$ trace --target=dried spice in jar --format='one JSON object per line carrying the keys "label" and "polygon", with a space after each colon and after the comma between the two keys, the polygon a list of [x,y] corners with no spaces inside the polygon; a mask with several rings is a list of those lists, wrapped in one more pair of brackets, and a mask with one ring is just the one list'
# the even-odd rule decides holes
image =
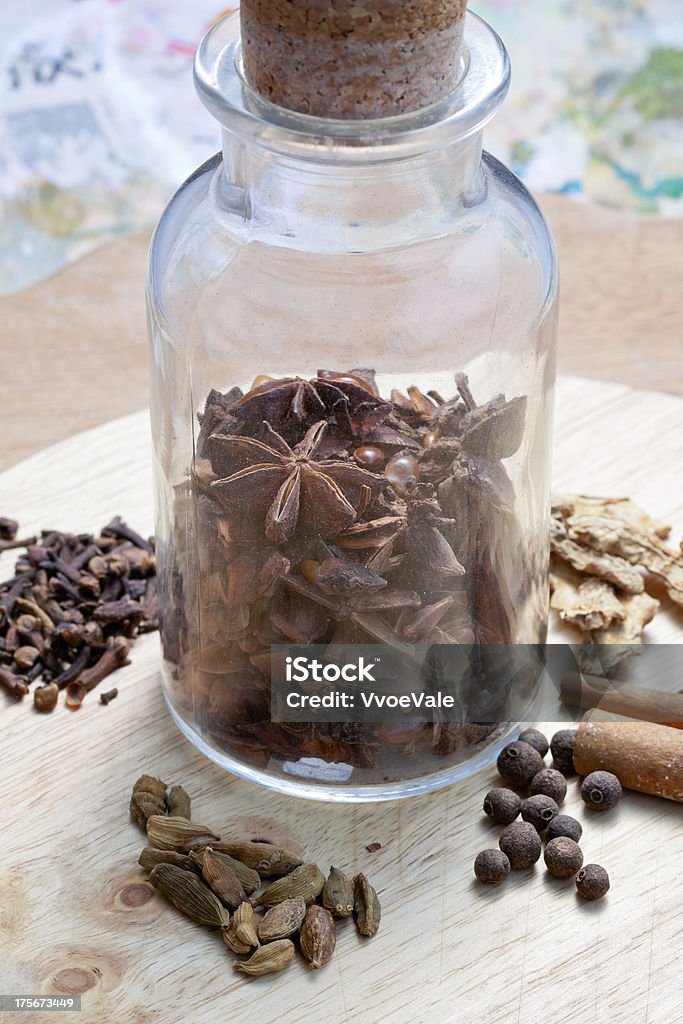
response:
{"label": "dried spice in jar", "polygon": [[[337,373],[321,370],[316,377],[257,380],[249,391],[212,392],[201,415],[193,475],[200,559],[185,559],[182,580],[165,597],[163,642],[167,659],[173,666],[173,699],[202,717],[212,738],[224,751],[260,767],[267,751],[284,759],[305,756],[349,765],[387,777],[409,752],[416,771],[444,757],[457,762],[497,732],[495,720],[510,698],[504,683],[487,678],[489,723],[412,716],[403,723],[272,722],[271,649],[278,644],[319,645],[380,644],[408,658],[414,645],[504,644],[513,640],[511,599],[504,591],[492,556],[492,529],[515,529],[502,497],[509,487],[503,463],[521,444],[526,401],[499,397],[477,406],[463,374],[450,400],[409,387],[408,394],[381,395],[371,369]],[[483,487],[491,501],[496,487],[501,489],[496,511],[478,521],[478,540],[463,519],[463,510]],[[543,764],[538,752],[524,743],[512,746],[527,755],[516,769],[527,781]],[[495,474],[484,483],[472,469],[475,452],[495,456]],[[481,699],[482,679],[474,668],[467,679],[473,709]],[[177,515],[186,515],[187,502],[179,496]],[[187,602],[187,593],[199,593],[199,602]],[[426,448],[423,439],[439,431]]]}
{"label": "dried spice in jar", "polygon": [[[189,739],[226,768],[281,791],[368,800],[435,788],[471,771],[528,715],[541,676],[538,654],[548,627],[548,474],[555,363],[557,274],[553,243],[536,203],[500,165],[482,161],[482,131],[505,93],[510,67],[500,39],[459,0],[392,6],[350,21],[338,4],[310,4],[309,0],[247,0],[211,28],[196,55],[195,80],[200,96],[222,125],[222,154],[199,169],[168,204],[151,247],[148,289],[164,688],[176,720]],[[281,687],[292,648],[330,668],[376,657],[378,687],[392,701],[414,692],[454,703],[401,707],[396,715],[374,715],[364,706],[347,715],[293,714]],[[322,696],[316,684],[304,696]]]}

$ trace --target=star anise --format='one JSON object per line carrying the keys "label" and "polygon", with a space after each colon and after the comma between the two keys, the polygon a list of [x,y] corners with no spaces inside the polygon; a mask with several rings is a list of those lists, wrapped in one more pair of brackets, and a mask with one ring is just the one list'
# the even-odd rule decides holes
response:
{"label": "star anise", "polygon": [[289,377],[266,381],[248,391],[236,405],[235,412],[242,420],[257,424],[265,420],[279,427],[290,417],[299,422],[312,419],[318,419],[325,414],[325,404],[310,381],[299,377]]}
{"label": "star anise", "polygon": [[[296,573],[289,573],[282,577],[282,585],[326,610],[329,617],[339,623],[342,629],[337,628],[331,643],[352,643],[369,636],[376,642],[386,643],[405,653],[412,653],[413,647],[401,637],[385,618],[386,614],[395,614],[404,609],[414,609],[420,606],[420,597],[413,591],[389,587],[376,570],[382,568],[377,563],[376,555],[362,563],[345,558],[340,551],[317,566],[309,580]],[[388,560],[388,551],[381,560]],[[360,630],[360,638],[354,637]]]}
{"label": "star anise", "polygon": [[378,397],[366,380],[357,375],[319,371],[319,375],[311,379],[292,377],[268,380],[252,389],[235,404],[232,412],[248,426],[257,426],[265,419],[281,433],[291,438],[292,431],[325,417],[329,420],[337,418],[357,433],[362,425],[369,428],[381,422],[391,410],[391,406]]}
{"label": "star anise", "polygon": [[293,448],[266,423],[265,428],[268,443],[256,439],[233,435],[212,435],[210,448],[212,467],[220,478],[210,485],[221,503],[241,524],[254,525],[263,530],[270,542],[285,545],[296,533],[306,541],[332,538],[355,521],[372,496],[383,486],[384,478],[351,462],[338,459],[319,459],[319,451],[327,424],[322,420],[312,426],[299,444]]}
{"label": "star anise", "polygon": [[242,397],[241,388],[235,387],[224,394],[214,389],[209,392],[203,413],[198,414],[200,429],[196,444],[198,458],[202,458],[205,453],[207,441],[211,435],[217,432],[231,432],[237,421],[232,413],[234,406]]}

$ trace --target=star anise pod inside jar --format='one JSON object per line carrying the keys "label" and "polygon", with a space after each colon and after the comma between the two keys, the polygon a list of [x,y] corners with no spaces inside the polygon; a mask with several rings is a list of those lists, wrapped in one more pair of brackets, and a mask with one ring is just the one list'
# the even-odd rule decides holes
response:
{"label": "star anise pod inside jar", "polygon": [[[196,713],[206,713],[214,742],[237,757],[261,764],[265,750],[272,756],[323,758],[390,773],[396,749],[416,757],[449,757],[482,737],[482,725],[470,734],[468,721],[431,721],[419,718],[394,726],[366,723],[358,737],[344,729],[349,723],[276,723],[270,719],[274,658],[284,658],[282,644],[321,644],[330,655],[346,645],[379,644],[418,678],[425,648],[450,651],[484,643],[509,644],[514,634],[513,600],[505,585],[512,572],[500,559],[513,559],[524,576],[524,555],[514,514],[514,491],[505,462],[519,447],[525,414],[525,400],[495,397],[477,406],[465,375],[457,375],[453,396],[445,401],[436,390],[392,390],[390,401],[380,395],[372,371],[354,369],[346,373],[319,369],[314,377],[257,378],[249,391],[209,392],[191,470],[191,493],[195,511],[196,543],[190,535],[182,573],[191,577],[173,599],[176,605],[187,593],[177,620],[191,620],[179,633],[178,690]],[[451,683],[447,658],[434,678],[436,683]],[[179,496],[176,511],[179,521],[191,522]],[[476,679],[471,692],[483,692]]]}
{"label": "star anise pod inside jar", "polygon": [[212,468],[220,476],[211,486],[221,504],[236,521],[237,530],[262,530],[272,543],[285,544],[296,534],[304,541],[331,538],[355,521],[385,484],[384,478],[347,460],[319,458],[319,450],[328,424],[321,420],[307,431],[302,441],[293,448],[268,424],[263,424],[267,441],[234,435],[212,435],[210,448]]}

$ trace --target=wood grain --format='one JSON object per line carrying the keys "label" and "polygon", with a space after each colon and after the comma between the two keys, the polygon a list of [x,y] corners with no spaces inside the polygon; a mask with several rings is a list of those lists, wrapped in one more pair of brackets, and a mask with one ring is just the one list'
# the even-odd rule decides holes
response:
{"label": "wood grain", "polygon": [[[585,859],[605,864],[613,887],[605,900],[590,906],[577,899],[571,885],[549,877],[541,868],[514,874],[498,891],[484,888],[473,879],[472,862],[479,849],[496,844],[498,832],[480,812],[483,795],[498,779],[492,768],[430,796],[372,806],[317,804],[280,796],[230,777],[193,750],[171,723],[158,686],[158,639],[150,635],[136,642],[131,665],[117,674],[120,697],[106,708],[91,699],[74,715],[60,706],[51,718],[38,717],[28,704],[2,706],[1,816],[4,828],[0,880],[0,993],[83,993],[82,1024],[211,1024],[217,1020],[253,1024],[531,1024],[550,1019],[560,1024],[681,1024],[680,968],[676,954],[683,925],[683,896],[677,883],[683,852],[683,806],[629,792],[610,815],[589,815],[573,783],[564,809],[583,820]],[[369,942],[359,939],[350,921],[340,927],[337,951],[330,965],[315,973],[298,960],[280,976],[252,981],[236,974],[218,935],[190,924],[153,892],[135,861],[145,839],[127,816],[131,783],[144,770],[185,785],[195,798],[195,817],[229,836],[262,837],[293,847],[321,864],[365,871],[381,893],[385,913],[378,936]],[[565,380],[559,389],[555,482],[557,489],[626,493],[683,531],[683,496],[672,468],[681,459],[683,400],[610,385]],[[95,529],[119,512],[143,531],[152,529],[150,454],[146,414],[137,414],[76,437],[0,475],[3,511],[17,515],[28,530],[51,524],[70,530]],[[683,621],[670,610],[656,618],[649,638],[682,642]],[[65,1014],[24,1013],[25,1024],[67,1020]],[[1,560],[0,571],[10,574],[13,555]],[[382,847],[372,855],[364,848],[375,841]]]}
{"label": "wood grain", "polygon": [[[145,232],[112,242],[57,275],[22,292],[1,298],[3,400],[0,406],[0,469],[71,434],[147,406],[148,396],[144,308],[145,261],[149,235]],[[683,305],[681,301],[680,253],[683,249],[683,222],[637,215],[584,205],[560,196],[541,196],[540,202],[556,238],[561,267],[562,289],[560,313],[560,371],[567,373],[683,394]]]}

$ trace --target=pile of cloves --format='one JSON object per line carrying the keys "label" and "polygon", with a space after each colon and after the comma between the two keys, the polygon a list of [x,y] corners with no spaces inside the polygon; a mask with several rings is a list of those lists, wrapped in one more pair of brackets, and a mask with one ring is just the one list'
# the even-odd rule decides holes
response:
{"label": "pile of cloves", "polygon": [[381,909],[377,893],[362,872],[351,878],[334,866],[326,877],[315,863],[304,863],[297,854],[262,840],[224,840],[209,828],[191,820],[191,798],[181,786],[168,787],[161,779],[144,774],[134,784],[130,804],[131,817],[147,834],[149,845],[142,850],[138,862],[149,875],[152,885],[179,910],[198,924],[220,928],[225,945],[236,955],[249,957],[234,964],[235,969],[253,977],[280,971],[294,959],[297,946],[310,968],[320,968],[330,961],[336,945],[337,924],[353,915],[360,935],[373,938],[379,928]]}
{"label": "pile of cloves", "polygon": [[[0,518],[0,550],[25,548],[16,563],[13,577],[0,585],[0,688],[19,701],[29,693],[30,683],[39,682],[33,691],[35,709],[47,713],[57,706],[60,690],[65,690],[65,705],[72,710],[79,708],[87,694],[118,668],[129,663],[130,643],[136,635],[158,629],[158,603],[154,542],[138,535],[117,516],[97,535],[43,531],[40,537],[19,538],[17,521]],[[101,694],[101,704],[108,704],[117,694],[116,688]]]}

